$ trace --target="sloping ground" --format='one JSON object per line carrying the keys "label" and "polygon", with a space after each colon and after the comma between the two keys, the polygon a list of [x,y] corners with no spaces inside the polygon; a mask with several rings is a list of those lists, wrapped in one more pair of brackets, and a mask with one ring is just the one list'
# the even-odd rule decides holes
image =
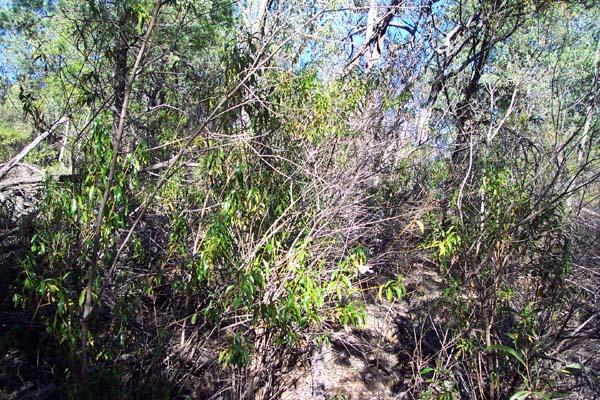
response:
{"label": "sloping ground", "polygon": [[[10,170],[0,182],[0,265],[4,274],[9,270],[14,269],[17,253],[20,249],[19,222],[31,216],[39,199],[40,191],[44,183],[44,172],[35,167],[24,164],[19,164]],[[2,279],[1,285],[6,285],[9,281]],[[2,290],[3,297],[7,291]]]}
{"label": "sloping ground", "polygon": [[327,399],[368,400],[399,399],[407,397],[415,371],[412,371],[410,360],[415,349],[415,335],[413,322],[429,309],[439,294],[440,278],[436,272],[421,265],[416,265],[413,274],[404,281],[410,291],[402,301],[392,303],[370,299],[366,307],[367,317],[364,326],[355,329],[341,330],[332,334],[328,343],[323,344],[313,352],[311,366],[298,371],[289,389],[282,394],[282,400],[308,399],[323,400]]}
{"label": "sloping ground", "polygon": [[[427,261],[427,255],[417,251],[419,238],[413,236],[412,243],[403,242],[404,249],[389,249],[400,244],[395,243],[380,250],[388,255],[379,262],[375,272],[366,275],[367,286],[372,289],[363,291],[367,318],[363,327],[351,329],[336,328],[327,341],[313,351],[309,358],[280,375],[280,384],[287,389],[273,397],[286,400],[305,399],[406,399],[416,397],[415,388],[426,386],[426,358],[444,351],[443,337],[444,315],[437,307],[437,300],[441,294],[441,279],[435,265]],[[0,184],[3,208],[0,230],[1,300],[2,310],[9,310],[0,314],[0,332],[2,339],[0,346],[0,398],[48,398],[55,388],[51,368],[52,360],[39,360],[31,356],[36,351],[24,351],[10,344],[11,336],[27,334],[33,337],[20,342],[31,343],[32,348],[44,345],[43,328],[30,322],[35,319],[14,309],[8,286],[19,273],[16,262],[19,249],[26,248],[27,243],[22,243],[17,223],[35,211],[35,203],[44,179],[43,173],[29,166],[20,165],[14,168]],[[219,343],[200,340],[199,327],[194,327],[194,331],[182,338],[176,354],[181,360],[168,359],[159,367],[166,371],[172,363],[180,362],[183,370],[204,372],[190,378],[197,389],[205,386],[206,390],[196,390],[197,398],[225,399],[232,398],[219,395],[218,366],[211,352]],[[405,275],[406,296],[391,303],[377,298],[376,287],[397,275]],[[132,372],[144,365],[132,355],[124,354],[115,363],[127,369],[132,381],[138,377]],[[597,242],[591,241],[585,248],[587,256],[576,255],[585,268],[596,264],[598,259]],[[598,280],[582,269],[576,277],[580,285],[593,294]],[[572,358],[584,360],[598,354],[598,345],[591,342],[582,346]],[[586,214],[586,236],[598,239],[598,218]],[[164,221],[148,224],[146,232],[153,233],[163,232]],[[596,313],[597,297],[596,302],[588,305],[590,315]],[[570,398],[595,398],[585,395],[573,394]],[[261,398],[259,389],[251,398]],[[151,250],[153,239],[144,246]],[[452,371],[460,379],[460,371]],[[127,275],[134,276],[134,268]],[[465,398],[476,398],[466,394]]]}
{"label": "sloping ground", "polygon": [[19,164],[11,169],[0,182],[0,207],[2,207],[2,230],[5,231],[10,224],[7,219],[15,222],[22,216],[30,213],[34,209],[36,196],[39,192],[39,186],[44,184],[45,172],[36,167],[26,164]]}
{"label": "sloping ground", "polygon": [[[409,291],[402,301],[391,303],[368,299],[366,322],[360,329],[340,330],[330,335],[330,340],[314,350],[309,364],[297,369],[289,378],[288,389],[283,392],[281,399],[286,400],[304,399],[325,400],[381,400],[425,398],[422,389],[429,387],[430,369],[427,363],[440,355],[452,353],[446,346],[453,341],[445,336],[444,312],[438,306],[443,287],[441,278],[433,265],[426,263],[414,263],[404,282]],[[567,357],[574,366],[582,362],[590,368],[580,371],[567,371],[564,367],[566,358],[557,364],[562,369],[560,386],[565,390],[560,398],[571,399],[595,399],[600,393],[600,381],[597,374],[600,346],[597,340],[583,339],[570,342],[573,337],[569,336],[560,345],[573,346],[573,351],[566,351],[560,357]],[[588,285],[597,286],[597,276],[578,273],[582,289],[591,290]],[[595,320],[597,301],[588,304],[590,318],[575,331],[591,328],[586,324]],[[453,379],[466,379],[463,371],[449,365]],[[590,255],[582,259],[594,266],[599,258],[596,251],[592,250]],[[468,393],[460,389],[460,398],[481,398],[475,393]],[[531,394],[525,399],[534,400],[545,398]],[[596,225],[589,220],[587,225]],[[599,331],[597,326],[591,330]],[[597,244],[591,244],[589,250]]]}
{"label": "sloping ground", "polygon": [[[38,342],[37,335],[43,331],[43,326],[33,322],[32,316],[14,308],[10,287],[19,274],[18,259],[25,245],[21,239],[25,236],[21,230],[27,224],[20,224],[24,219],[32,217],[43,186],[45,177],[43,171],[33,166],[25,164],[19,164],[10,170],[0,182],[0,348],[0,399],[45,399],[53,388],[46,385],[38,386],[43,371],[38,362],[30,357],[30,352],[21,350],[16,343],[27,342],[31,344]],[[28,340],[15,340],[26,336]]]}

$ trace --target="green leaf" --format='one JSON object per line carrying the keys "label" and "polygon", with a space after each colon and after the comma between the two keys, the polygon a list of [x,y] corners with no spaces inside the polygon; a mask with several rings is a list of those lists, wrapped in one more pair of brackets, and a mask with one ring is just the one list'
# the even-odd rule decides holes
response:
{"label": "green leaf", "polygon": [[560,372],[562,373],[569,374],[576,374],[586,372],[590,370],[580,363],[572,363],[565,366],[564,367]]}
{"label": "green leaf", "polygon": [[528,398],[531,393],[532,392],[526,391],[520,391],[515,393],[510,397],[510,399],[508,400],[524,400]]}
{"label": "green leaf", "polygon": [[73,217],[76,213],[77,209],[77,202],[75,198],[72,198],[70,209],[70,213]]}
{"label": "green leaf", "polygon": [[379,286],[378,294],[378,298],[381,303],[383,300],[383,290],[384,290],[386,285],[383,285]]}
{"label": "green leaf", "polygon": [[510,355],[513,357],[518,361],[519,361],[526,369],[527,365],[522,355],[523,354],[520,354],[514,349],[508,346],[502,345],[491,345],[486,348],[486,351],[499,351],[508,355]]}
{"label": "green leaf", "polygon": [[547,393],[538,391],[532,392],[533,391],[522,390],[524,391],[519,391],[515,393],[511,396],[509,400],[525,400],[531,398],[537,398],[545,400],[548,400],[552,398],[557,398],[553,396],[551,396]]}
{"label": "green leaf", "polygon": [[80,307],[82,306],[85,300],[86,294],[86,289],[83,289],[80,294],[79,296],[78,303]]}
{"label": "green leaf", "polygon": [[122,196],[122,188],[120,187],[115,187],[114,190],[114,200],[116,204],[120,203]]}

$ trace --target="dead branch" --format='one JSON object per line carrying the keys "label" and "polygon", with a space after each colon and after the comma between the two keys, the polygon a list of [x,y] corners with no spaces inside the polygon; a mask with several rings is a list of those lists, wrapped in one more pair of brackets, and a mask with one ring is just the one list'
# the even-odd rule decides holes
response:
{"label": "dead branch", "polygon": [[67,121],[67,119],[63,117],[57,121],[47,130],[34,139],[31,143],[24,148],[14,157],[0,169],[0,180],[16,165],[33,149],[43,140],[47,137],[61,124]]}

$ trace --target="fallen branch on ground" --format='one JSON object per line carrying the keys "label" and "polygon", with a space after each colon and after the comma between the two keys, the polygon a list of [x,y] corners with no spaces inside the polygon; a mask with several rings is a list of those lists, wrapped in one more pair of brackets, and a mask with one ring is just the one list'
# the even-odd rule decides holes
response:
{"label": "fallen branch on ground", "polygon": [[47,137],[61,124],[68,120],[65,118],[60,118],[47,130],[34,139],[31,143],[24,148],[14,157],[0,169],[0,180],[16,165],[33,149],[43,140]]}

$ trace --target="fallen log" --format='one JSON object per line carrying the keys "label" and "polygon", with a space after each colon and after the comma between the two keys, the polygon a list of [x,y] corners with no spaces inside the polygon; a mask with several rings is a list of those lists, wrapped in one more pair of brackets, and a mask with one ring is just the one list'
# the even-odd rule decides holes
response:
{"label": "fallen log", "polygon": [[45,183],[45,178],[42,174],[38,176],[31,176],[0,181],[0,191],[11,190],[18,187],[22,186],[31,185],[39,185]]}
{"label": "fallen log", "polygon": [[14,157],[0,168],[0,180],[15,166],[33,149],[43,140],[47,137],[61,124],[67,121],[67,118],[62,118],[57,121],[47,130],[38,136],[29,144],[24,148]]}

